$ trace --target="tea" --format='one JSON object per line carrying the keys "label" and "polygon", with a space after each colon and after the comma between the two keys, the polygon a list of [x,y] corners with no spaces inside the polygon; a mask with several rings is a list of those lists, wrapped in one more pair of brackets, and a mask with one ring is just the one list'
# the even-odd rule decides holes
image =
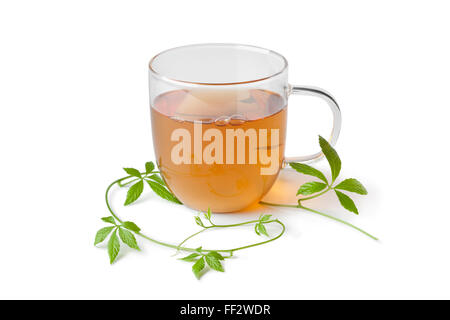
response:
{"label": "tea", "polygon": [[275,180],[281,167],[284,155],[286,124],[286,107],[283,97],[273,92],[258,89],[244,90],[225,90],[204,89],[200,90],[177,90],[164,93],[155,98],[151,109],[153,138],[156,157],[161,173],[169,188],[184,204],[192,208],[205,211],[209,208],[214,212],[228,212],[235,211],[253,204],[269,191]]}

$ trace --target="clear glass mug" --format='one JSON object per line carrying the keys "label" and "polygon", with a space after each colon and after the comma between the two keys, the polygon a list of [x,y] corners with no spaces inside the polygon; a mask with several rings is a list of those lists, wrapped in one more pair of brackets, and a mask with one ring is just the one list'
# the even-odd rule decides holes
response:
{"label": "clear glass mug", "polygon": [[228,44],[200,44],[173,48],[158,54],[149,62],[149,83],[153,142],[157,165],[168,187],[182,203],[194,209],[205,211],[209,208],[214,212],[232,212],[241,210],[259,201],[272,187],[280,170],[286,163],[313,160],[320,157],[321,153],[296,157],[284,157],[287,118],[287,99],[292,94],[314,95],[324,99],[331,108],[333,115],[333,125],[330,142],[334,146],[339,135],[341,120],[339,107],[331,95],[318,88],[289,85],[288,80],[288,62],[283,56],[273,51],[248,45]]}

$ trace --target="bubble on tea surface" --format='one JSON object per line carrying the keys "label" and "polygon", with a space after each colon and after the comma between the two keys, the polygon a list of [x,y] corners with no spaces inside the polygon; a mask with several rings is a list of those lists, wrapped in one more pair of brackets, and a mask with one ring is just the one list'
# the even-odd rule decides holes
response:
{"label": "bubble on tea surface", "polygon": [[214,121],[214,124],[217,126],[224,126],[228,124],[230,119],[228,116],[222,116],[218,118]]}
{"label": "bubble on tea surface", "polygon": [[238,126],[244,124],[246,121],[247,120],[245,116],[241,114],[233,114],[229,119],[229,124],[233,126]]}
{"label": "bubble on tea surface", "polygon": [[186,120],[177,116],[172,116],[170,117],[173,121],[174,120],[181,123],[185,121]]}

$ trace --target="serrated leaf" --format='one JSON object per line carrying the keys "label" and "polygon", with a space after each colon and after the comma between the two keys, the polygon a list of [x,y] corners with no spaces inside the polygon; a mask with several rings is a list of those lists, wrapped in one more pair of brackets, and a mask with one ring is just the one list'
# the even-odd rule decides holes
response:
{"label": "serrated leaf", "polygon": [[195,216],[195,220],[196,224],[202,227],[204,227],[204,225],[200,217],[199,216]]}
{"label": "serrated leaf", "polygon": [[117,237],[117,233],[115,231],[111,236],[108,243],[108,253],[110,260],[111,265],[115,260],[120,250],[120,243]]}
{"label": "serrated leaf", "polygon": [[224,272],[223,266],[222,266],[220,261],[215,257],[211,255],[206,255],[205,258],[206,262],[210,268],[217,271]]}
{"label": "serrated leaf", "polygon": [[130,230],[137,233],[138,232],[141,230],[134,222],[128,221],[124,221],[126,222],[123,222],[122,226],[129,230]]}
{"label": "serrated leaf", "polygon": [[259,225],[258,223],[258,227],[259,233],[264,235],[268,237],[269,237],[269,235],[265,227],[261,222]]}
{"label": "serrated leaf", "polygon": [[261,216],[259,220],[262,221],[266,221],[270,220],[270,219],[272,215],[265,215]]}
{"label": "serrated leaf", "polygon": [[356,206],[351,198],[345,194],[339,191],[335,190],[335,192],[342,206],[346,209],[350,211],[356,213],[354,214],[359,214],[357,209]]}
{"label": "serrated leaf", "polygon": [[146,177],[150,179],[151,179],[164,186],[166,185],[165,183],[160,176],[156,174],[151,174],[153,175]]}
{"label": "serrated leaf", "polygon": [[98,231],[95,237],[95,240],[94,245],[96,245],[104,241],[106,238],[111,232],[114,228],[113,226],[109,227],[105,227],[99,230]]}
{"label": "serrated leaf", "polygon": [[357,193],[362,195],[366,195],[368,193],[364,186],[357,180],[352,178],[348,179],[346,179],[341,182],[336,186],[333,188],[337,189],[344,190],[351,192]]}
{"label": "serrated leaf", "polygon": [[111,216],[107,217],[103,217],[100,219],[107,223],[115,224],[115,219]]}
{"label": "serrated leaf", "polygon": [[193,253],[185,257],[178,259],[181,260],[190,262],[195,261],[196,261],[199,256],[201,256],[201,255],[197,253]]}
{"label": "serrated leaf", "polygon": [[134,168],[123,168],[126,173],[132,176],[134,176],[140,178],[142,177],[139,171],[140,170],[138,170]]}
{"label": "serrated leaf", "polygon": [[327,184],[321,183],[322,182],[317,182],[313,181],[315,182],[309,182],[304,184],[298,189],[297,194],[297,195],[301,194],[304,195],[308,195],[321,191],[327,187]]}
{"label": "serrated leaf", "polygon": [[325,176],[322,172],[308,165],[300,163],[290,163],[289,165],[294,169],[297,171],[306,175],[308,175],[316,177],[328,184],[327,178]]}
{"label": "serrated leaf", "polygon": [[332,175],[332,183],[335,181],[339,174],[341,169],[341,161],[337,153],[333,147],[329,144],[327,140],[320,136],[319,137],[319,143],[323,153],[325,156],[330,166],[331,171]]}
{"label": "serrated leaf", "polygon": [[178,199],[163,186],[155,182],[150,180],[146,180],[149,185],[154,192],[162,198],[167,200],[178,204],[182,204]]}
{"label": "serrated leaf", "polygon": [[146,162],[145,164],[146,174],[147,174],[151,173],[154,169],[155,167],[154,163],[150,161],[151,162]]}
{"label": "serrated leaf", "polygon": [[192,270],[195,275],[198,278],[196,279],[200,279],[201,275],[201,271],[203,270],[205,266],[205,262],[203,257],[196,261],[196,263],[192,266]]}
{"label": "serrated leaf", "polygon": [[124,204],[125,206],[130,204],[136,201],[140,196],[142,194],[144,185],[142,180],[140,180],[140,181],[131,186],[128,190],[126,200]]}
{"label": "serrated leaf", "polygon": [[139,250],[141,249],[138,246],[135,236],[129,231],[125,229],[121,228],[119,228],[119,235],[122,242],[129,246],[131,248]]}
{"label": "serrated leaf", "polygon": [[212,256],[219,260],[224,260],[224,257],[216,251],[211,251],[206,255]]}

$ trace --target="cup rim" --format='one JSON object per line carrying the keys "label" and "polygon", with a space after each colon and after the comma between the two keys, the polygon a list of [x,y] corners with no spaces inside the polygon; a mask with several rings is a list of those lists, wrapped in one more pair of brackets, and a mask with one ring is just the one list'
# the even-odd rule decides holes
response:
{"label": "cup rim", "polygon": [[[188,84],[193,85],[223,86],[228,85],[236,85],[253,83],[262,81],[270,79],[275,77],[283,73],[287,70],[288,66],[288,62],[286,58],[282,55],[272,50],[257,46],[250,45],[246,44],[230,43],[200,43],[198,44],[194,44],[179,46],[164,50],[154,56],[149,62],[149,70],[153,75],[159,79],[164,81],[171,82],[180,83],[184,85]],[[255,79],[251,79],[243,81],[235,82],[223,82],[219,83],[201,82],[190,81],[168,77],[158,72],[153,68],[152,63],[160,56],[168,52],[185,48],[200,47],[203,46],[216,46],[214,47],[225,46],[240,47],[265,53],[265,54],[277,56],[279,58],[283,61],[283,67],[278,71],[273,73],[268,76],[263,77]]]}

